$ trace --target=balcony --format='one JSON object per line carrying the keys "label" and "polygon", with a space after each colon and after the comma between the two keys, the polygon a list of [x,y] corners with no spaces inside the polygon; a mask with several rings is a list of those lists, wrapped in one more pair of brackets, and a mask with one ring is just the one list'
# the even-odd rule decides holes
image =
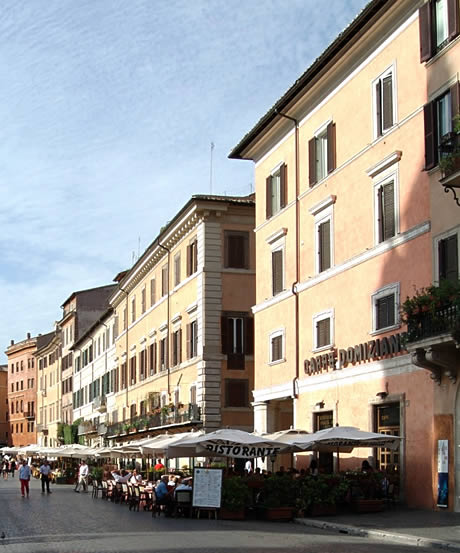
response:
{"label": "balcony", "polygon": [[24,413],[25,418],[28,420],[35,420],[36,417],[35,412],[32,411],[28,411]]}
{"label": "balcony", "polygon": [[108,429],[106,424],[104,423],[102,423],[97,426],[97,434],[100,436],[106,435]]}
{"label": "balcony", "polygon": [[451,132],[444,136],[440,145],[440,155],[439,164],[442,174],[440,182],[446,192],[451,190],[454,195],[454,200],[460,208],[460,199],[458,198],[456,189],[460,188],[460,135],[456,132]]}
{"label": "balcony", "polygon": [[37,423],[36,428],[37,433],[41,433],[44,435],[48,435],[48,431],[47,427],[43,424],[38,424]]}
{"label": "balcony", "polygon": [[101,413],[105,413],[107,410],[106,397],[104,396],[99,396],[94,399],[92,403],[93,407],[93,410],[97,411]]}
{"label": "balcony", "polygon": [[115,423],[107,427],[107,434],[110,436],[140,432],[152,429],[160,429],[164,427],[186,425],[190,425],[196,423],[201,423],[201,414],[200,407],[195,404],[184,405],[180,404],[177,406],[169,406],[159,407],[153,410],[153,412],[148,414],[134,417],[124,422]]}
{"label": "balcony", "polygon": [[84,435],[93,434],[97,432],[96,426],[93,422],[89,421],[83,421],[78,427],[78,434],[79,436]]}
{"label": "balcony", "polygon": [[457,376],[457,370],[460,365],[460,306],[453,302],[431,310],[422,311],[413,315],[407,322],[407,349],[412,355],[412,362],[417,366],[429,370],[434,381],[440,384],[443,375],[455,384]]}

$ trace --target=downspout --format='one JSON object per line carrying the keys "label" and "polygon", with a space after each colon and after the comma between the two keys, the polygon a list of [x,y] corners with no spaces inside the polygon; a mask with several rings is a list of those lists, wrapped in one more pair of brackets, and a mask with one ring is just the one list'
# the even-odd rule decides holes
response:
{"label": "downspout", "polygon": [[127,291],[120,287],[120,291],[126,295],[126,320],[125,339],[126,361],[126,393],[125,404],[128,409],[128,404],[129,394],[128,390],[129,382],[129,366],[128,359],[129,361],[128,348],[128,340],[129,318],[129,314],[128,295],[129,295]]}
{"label": "downspout", "polygon": [[293,399],[298,399],[298,383],[300,372],[300,364],[299,360],[300,350],[299,311],[299,299],[297,287],[300,281],[300,244],[299,240],[300,234],[300,208],[299,197],[300,191],[299,187],[300,183],[299,170],[299,124],[298,120],[275,109],[276,113],[280,116],[285,118],[293,122],[295,126],[295,191],[296,213],[295,239],[296,249],[296,279],[291,288],[295,298],[295,376],[292,382],[292,395]]}
{"label": "downspout", "polygon": [[167,324],[166,345],[165,358],[167,369],[167,387],[168,401],[171,401],[170,384],[170,364],[169,362],[170,346],[170,307],[170,256],[171,252],[170,249],[163,245],[158,241],[158,246],[167,252],[167,265],[168,269],[167,280]]}

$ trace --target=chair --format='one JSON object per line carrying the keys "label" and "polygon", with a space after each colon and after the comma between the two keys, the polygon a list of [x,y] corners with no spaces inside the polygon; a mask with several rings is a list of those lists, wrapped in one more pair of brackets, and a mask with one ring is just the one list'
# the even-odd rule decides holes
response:
{"label": "chair", "polygon": [[108,486],[107,481],[104,480],[100,483],[102,484],[101,491],[101,496],[102,498],[107,500],[108,498]]}
{"label": "chair", "polygon": [[106,484],[107,484],[107,492],[106,499],[108,500],[115,501],[116,496],[115,491],[115,484],[113,480],[109,480]]}
{"label": "chair", "polygon": [[102,490],[102,486],[100,482],[99,481],[94,479],[93,481],[92,479],[92,496],[93,498],[97,498],[100,490]]}
{"label": "chair", "polygon": [[129,500],[129,510],[135,509],[135,510],[139,511],[140,502],[141,500],[141,496],[139,488],[139,486],[135,485],[131,486],[128,487],[131,488],[131,494]]}
{"label": "chair", "polygon": [[176,503],[175,508],[175,512],[176,516],[186,516],[190,517],[192,510],[192,490],[177,490],[175,493],[175,499]]}
{"label": "chair", "polygon": [[123,503],[128,503],[129,491],[128,485],[127,483],[123,483],[121,484],[120,499],[120,504]]}

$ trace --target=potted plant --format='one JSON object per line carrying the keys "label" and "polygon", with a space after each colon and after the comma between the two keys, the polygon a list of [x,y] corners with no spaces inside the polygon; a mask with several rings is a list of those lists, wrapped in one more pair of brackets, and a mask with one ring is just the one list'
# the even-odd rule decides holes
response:
{"label": "potted plant", "polygon": [[439,161],[439,167],[441,170],[444,178],[460,170],[460,115],[458,112],[453,119],[453,127],[452,132],[450,132],[441,139],[440,148],[441,153]]}
{"label": "potted plant", "polygon": [[238,477],[233,477],[229,478],[225,478],[222,483],[222,494],[220,516],[222,519],[233,520],[243,520],[245,517],[245,507],[249,498],[249,491],[245,481]]}
{"label": "potted plant", "polygon": [[379,512],[384,510],[384,505],[382,485],[383,474],[376,472],[367,473],[359,472],[354,473],[347,473],[347,477],[350,483],[351,506],[354,512],[359,513]]}
{"label": "potted plant", "polygon": [[315,516],[334,515],[337,511],[337,504],[345,500],[349,487],[349,483],[342,478],[330,475],[319,475],[315,477],[309,476],[300,482],[299,490],[297,500],[297,506],[299,510],[310,516]]}
{"label": "potted plant", "polygon": [[264,485],[261,494],[261,501],[259,507],[267,520],[281,520],[285,521],[292,520],[294,513],[296,503],[298,486],[295,481],[288,475],[276,475],[268,478],[264,481]]}
{"label": "potted plant", "polygon": [[131,423],[125,423],[122,428],[124,433],[126,433],[126,434],[130,432],[132,425]]}
{"label": "potted plant", "polygon": [[90,474],[92,481],[96,481],[100,482],[102,480],[103,472],[103,468],[98,466],[93,466]]}

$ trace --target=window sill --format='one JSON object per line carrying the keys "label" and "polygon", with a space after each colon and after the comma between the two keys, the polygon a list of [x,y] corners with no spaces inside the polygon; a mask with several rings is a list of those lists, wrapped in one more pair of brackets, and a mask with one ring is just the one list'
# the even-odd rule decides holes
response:
{"label": "window sill", "polygon": [[427,68],[429,67],[439,59],[453,47],[456,43],[460,41],[460,35],[459,35],[452,40],[438,52],[425,62],[425,67]]}
{"label": "window sill", "polygon": [[375,336],[386,333],[391,331],[400,329],[401,328],[401,324],[396,324],[388,327],[380,328],[382,329],[375,330],[369,333],[370,336]]}
{"label": "window sill", "polygon": [[314,348],[312,350],[313,353],[325,352],[323,351],[331,350],[335,347],[333,343],[323,346]]}
{"label": "window sill", "polygon": [[272,366],[280,364],[286,362],[286,360],[287,359],[283,358],[282,359],[271,361],[267,364],[270,366]]}

